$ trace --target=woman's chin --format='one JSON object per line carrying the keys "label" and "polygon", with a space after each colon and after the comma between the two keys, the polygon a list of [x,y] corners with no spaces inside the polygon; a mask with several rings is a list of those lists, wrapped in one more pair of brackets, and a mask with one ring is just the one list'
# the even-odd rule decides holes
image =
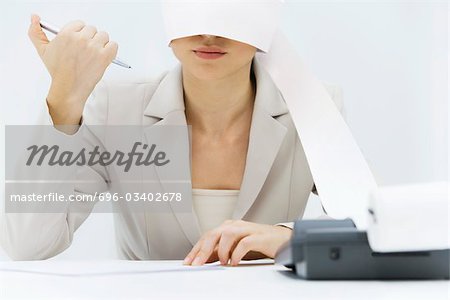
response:
{"label": "woman's chin", "polygon": [[194,69],[196,70],[192,70],[189,72],[197,78],[197,79],[207,81],[212,81],[220,79],[226,77],[226,72],[220,68],[216,66],[215,67],[207,66],[199,66]]}

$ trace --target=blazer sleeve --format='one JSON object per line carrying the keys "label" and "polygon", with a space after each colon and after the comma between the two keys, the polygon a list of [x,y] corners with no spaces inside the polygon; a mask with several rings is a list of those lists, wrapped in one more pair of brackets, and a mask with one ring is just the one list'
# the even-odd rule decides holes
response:
{"label": "blazer sleeve", "polygon": [[[74,233],[89,215],[95,204],[95,200],[85,202],[71,202],[65,203],[64,209],[55,213],[10,213],[2,212],[1,229],[1,243],[8,256],[15,260],[34,260],[50,258],[60,253],[71,245]],[[85,123],[90,121],[100,124],[106,122],[107,96],[106,84],[100,81],[88,99],[84,109],[81,126],[75,135],[67,135],[52,128],[63,140],[69,142],[82,132],[89,132],[83,129]],[[100,193],[108,190],[107,179],[107,173],[104,167],[91,167],[83,166],[77,168],[72,182],[68,189],[72,191],[74,195]],[[46,103],[43,102],[38,125],[53,125]],[[51,190],[57,191],[62,187],[55,183]],[[42,144],[41,136],[34,137]],[[19,167],[16,172],[26,172]],[[89,181],[96,184],[79,183]],[[87,139],[96,137],[86,135]],[[89,146],[89,141],[85,144]]]}

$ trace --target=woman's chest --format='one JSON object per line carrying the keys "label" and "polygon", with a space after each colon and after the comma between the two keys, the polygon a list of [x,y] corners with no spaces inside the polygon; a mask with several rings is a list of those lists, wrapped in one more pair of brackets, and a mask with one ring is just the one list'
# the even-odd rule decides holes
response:
{"label": "woman's chest", "polygon": [[191,163],[192,183],[194,188],[211,189],[240,189],[241,184],[246,163],[246,159],[248,147],[248,136],[243,135],[238,138],[210,139],[197,135],[193,134],[192,139]]}

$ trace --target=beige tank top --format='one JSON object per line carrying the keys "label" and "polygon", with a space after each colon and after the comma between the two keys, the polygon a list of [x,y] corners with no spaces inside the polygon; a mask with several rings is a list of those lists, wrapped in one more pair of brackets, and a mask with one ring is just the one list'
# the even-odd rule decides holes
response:
{"label": "beige tank top", "polygon": [[192,192],[193,207],[197,217],[201,232],[203,233],[219,226],[226,220],[231,218],[239,195],[239,190],[227,190],[205,189],[193,189]]}

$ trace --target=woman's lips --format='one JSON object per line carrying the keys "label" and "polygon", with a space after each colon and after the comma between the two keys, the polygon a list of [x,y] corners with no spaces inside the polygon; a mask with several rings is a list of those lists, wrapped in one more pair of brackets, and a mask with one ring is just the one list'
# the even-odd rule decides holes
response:
{"label": "woman's lips", "polygon": [[216,47],[201,47],[194,50],[193,51],[197,56],[198,57],[204,59],[217,59],[224,56],[226,53],[226,52]]}

